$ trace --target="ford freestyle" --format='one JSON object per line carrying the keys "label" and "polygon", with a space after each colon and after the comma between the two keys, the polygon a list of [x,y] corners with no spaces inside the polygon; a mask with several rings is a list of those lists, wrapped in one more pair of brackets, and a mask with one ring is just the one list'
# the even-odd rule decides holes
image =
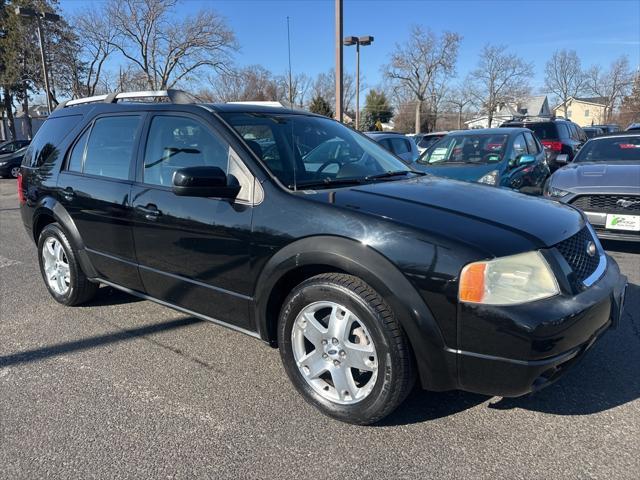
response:
{"label": "ford freestyle", "polygon": [[608,329],[619,321],[626,283],[614,260],[606,255],[583,213],[569,206],[482,184],[438,178],[414,170],[373,141],[331,119],[289,109],[251,105],[215,105],[198,103],[182,91],[108,94],[62,104],[41,127],[25,155],[18,182],[22,221],[35,244],[45,285],[56,302],[70,306],[88,302],[102,283],[261,339],[279,348],[285,371],[304,398],[326,414],[349,423],[366,424],[380,420],[402,402],[418,379],[423,388],[435,391],[458,389],[490,395],[519,396],[553,383]]}

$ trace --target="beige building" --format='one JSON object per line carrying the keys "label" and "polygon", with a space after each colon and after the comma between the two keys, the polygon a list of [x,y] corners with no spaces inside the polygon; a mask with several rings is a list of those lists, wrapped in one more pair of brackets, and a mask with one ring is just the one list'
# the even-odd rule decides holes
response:
{"label": "beige building", "polygon": [[[606,119],[606,112],[608,99],[604,97],[596,97],[582,98],[572,97],[567,100],[567,118],[581,126],[587,126],[605,123]],[[560,104],[553,109],[556,116],[564,116],[564,104]]]}

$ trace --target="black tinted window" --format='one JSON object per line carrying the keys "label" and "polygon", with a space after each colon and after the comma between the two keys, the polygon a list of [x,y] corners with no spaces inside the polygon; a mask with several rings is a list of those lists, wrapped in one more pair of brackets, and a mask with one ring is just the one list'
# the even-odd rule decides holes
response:
{"label": "black tinted window", "polygon": [[155,116],[151,124],[145,153],[143,179],[145,183],[168,186],[172,185],[174,172],[181,168],[197,166],[216,166],[227,172],[229,152],[229,146],[217,137],[203,124],[191,118],[175,116]]}
{"label": "black tinted window", "polygon": [[140,116],[116,116],[97,119],[91,130],[87,145],[83,173],[119,179],[129,179],[129,170],[134,148],[137,130],[140,120]]}
{"label": "black tinted window", "polygon": [[76,126],[82,118],[81,114],[68,116],[49,118],[44,123],[37,132],[24,156],[23,163],[25,165],[35,167],[40,166],[49,159],[55,160],[59,154],[59,146],[62,141]]}
{"label": "black tinted window", "polygon": [[[558,122],[557,127],[559,134],[559,138],[570,138],[570,134],[568,129],[566,125],[563,123],[559,123]],[[538,138],[544,138],[542,137],[538,136],[540,137]]]}
{"label": "black tinted window", "polygon": [[73,148],[69,156],[67,167],[67,170],[78,172],[82,172],[82,165],[84,157],[85,149],[86,142],[89,135],[90,129],[87,129],[81,136],[76,143]]}
{"label": "black tinted window", "polygon": [[557,129],[555,124],[551,122],[546,123],[535,123],[523,125],[527,128],[534,132],[539,139],[544,140],[551,139],[555,139],[559,138]]}

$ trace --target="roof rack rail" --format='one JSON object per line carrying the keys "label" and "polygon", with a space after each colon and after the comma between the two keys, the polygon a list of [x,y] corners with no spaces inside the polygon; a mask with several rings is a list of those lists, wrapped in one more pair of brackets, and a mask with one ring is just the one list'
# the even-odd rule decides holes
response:
{"label": "roof rack rail", "polygon": [[150,91],[141,91],[113,93],[98,95],[84,98],[68,100],[60,103],[56,108],[56,110],[67,107],[92,103],[117,103],[118,100],[131,99],[154,98],[168,98],[172,104],[191,104],[196,103],[197,98],[185,91],[173,89]]}

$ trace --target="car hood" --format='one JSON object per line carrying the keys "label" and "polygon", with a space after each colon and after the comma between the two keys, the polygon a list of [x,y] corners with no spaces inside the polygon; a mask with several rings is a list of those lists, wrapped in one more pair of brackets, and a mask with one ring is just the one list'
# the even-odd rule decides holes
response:
{"label": "car hood", "polygon": [[566,166],[556,171],[553,176],[551,181],[553,186],[561,189],[586,188],[591,190],[604,187],[637,188],[640,184],[640,164],[620,163],[574,163]]}
{"label": "car hood", "polygon": [[476,181],[488,173],[494,170],[500,170],[500,163],[482,164],[477,165],[469,164],[427,165],[419,163],[415,163],[411,166],[418,170],[429,173],[436,176],[457,179],[455,180],[472,181]]}
{"label": "car hood", "polygon": [[461,241],[470,246],[481,249],[489,255],[499,256],[552,246],[574,234],[584,226],[584,221],[578,210],[556,202],[525,195],[509,190],[481,184],[456,181],[427,175],[409,180],[374,183],[329,191],[323,190],[307,194],[307,198],[325,202],[416,228],[434,237],[444,237]]}

